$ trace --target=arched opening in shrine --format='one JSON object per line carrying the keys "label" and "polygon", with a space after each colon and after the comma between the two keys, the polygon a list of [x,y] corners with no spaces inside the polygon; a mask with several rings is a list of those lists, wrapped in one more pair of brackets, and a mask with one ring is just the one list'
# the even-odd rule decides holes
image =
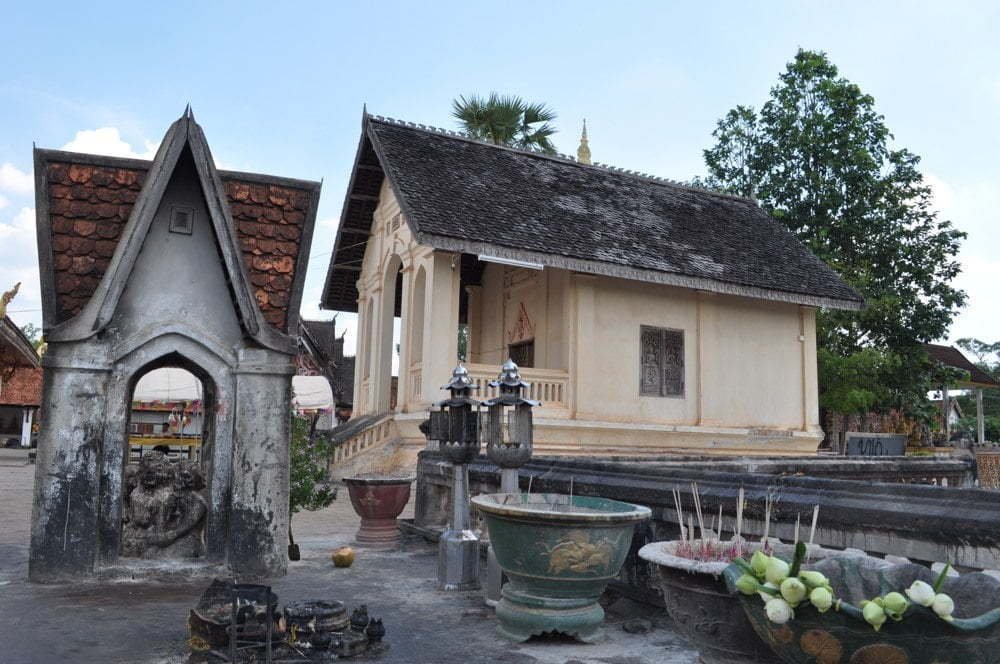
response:
{"label": "arched opening in shrine", "polygon": [[216,391],[214,382],[206,371],[175,351],[140,368],[129,381],[127,392],[127,425],[124,440],[124,464],[121,486],[121,534],[119,555],[126,558],[163,559],[196,559],[206,557],[205,527],[208,521],[210,486],[213,476],[215,401]]}

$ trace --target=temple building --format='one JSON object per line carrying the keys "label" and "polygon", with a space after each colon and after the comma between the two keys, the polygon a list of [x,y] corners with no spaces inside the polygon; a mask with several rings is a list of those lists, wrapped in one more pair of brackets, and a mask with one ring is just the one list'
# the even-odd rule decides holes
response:
{"label": "temple building", "polygon": [[[529,396],[544,403],[536,412],[535,444],[541,454],[650,454],[676,451],[780,455],[814,452],[822,438],[818,410],[815,317],[818,308],[859,309],[863,298],[752,200],[595,164],[584,132],[578,159],[500,147],[452,132],[366,115],[322,299],[323,308],[358,313],[358,344],[354,385],[354,431],[364,436],[364,421],[381,432],[348,450],[393,443],[417,450],[425,440],[417,428],[458,360],[463,359],[485,398],[503,360],[513,357],[531,387]],[[391,402],[392,377],[398,376],[399,395]]]}
{"label": "temple building", "polygon": [[38,424],[37,414],[41,399],[42,371],[39,358],[32,344],[10,318],[4,315],[0,304],[0,447],[30,447]]}

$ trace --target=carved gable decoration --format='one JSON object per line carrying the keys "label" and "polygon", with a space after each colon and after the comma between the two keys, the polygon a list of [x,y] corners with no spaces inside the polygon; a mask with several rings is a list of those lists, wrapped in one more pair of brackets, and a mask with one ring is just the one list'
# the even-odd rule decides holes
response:
{"label": "carved gable decoration", "polygon": [[508,343],[513,343],[534,338],[535,334],[535,325],[530,318],[524,303],[520,301],[519,305],[517,318],[512,328],[507,331]]}

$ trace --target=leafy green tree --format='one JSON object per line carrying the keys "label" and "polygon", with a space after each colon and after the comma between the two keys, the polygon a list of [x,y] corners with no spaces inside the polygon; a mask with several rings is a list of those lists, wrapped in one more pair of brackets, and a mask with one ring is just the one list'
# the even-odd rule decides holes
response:
{"label": "leafy green tree", "polygon": [[842,76],[823,52],[799,50],[761,109],[738,105],[717,123],[714,146],[704,151],[709,176],[703,184],[753,198],[864,296],[868,307],[858,312],[823,310],[818,313],[821,398],[826,407],[843,412],[896,409],[922,411],[933,370],[919,345],[944,336],[952,319],[965,300],[965,294],[950,284],[961,269],[955,257],[964,234],[939,218],[931,203],[931,192],[918,169],[919,158],[908,150],[891,147],[892,137],[871,96]]}
{"label": "leafy green tree", "polygon": [[29,322],[21,327],[21,331],[32,344],[36,351],[37,351],[44,342],[42,336],[42,329]]}
{"label": "leafy green tree", "polygon": [[492,91],[486,99],[477,95],[461,96],[452,102],[452,114],[460,123],[464,131],[473,137],[499,145],[554,154],[556,151],[550,137],[557,131],[550,123],[556,119],[556,114],[544,104],[528,103],[517,95],[501,95]]}
{"label": "leafy green tree", "polygon": [[290,444],[289,527],[289,544],[294,544],[291,528],[291,516],[302,510],[313,511],[329,506],[337,495],[327,482],[326,463],[331,448],[325,437],[315,435],[315,419],[293,414],[291,418]]}

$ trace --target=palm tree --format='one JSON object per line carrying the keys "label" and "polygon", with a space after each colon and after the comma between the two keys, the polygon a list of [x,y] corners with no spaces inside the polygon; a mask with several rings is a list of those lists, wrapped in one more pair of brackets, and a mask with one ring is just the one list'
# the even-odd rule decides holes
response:
{"label": "palm tree", "polygon": [[499,145],[554,154],[556,150],[549,137],[557,131],[549,122],[556,120],[556,114],[544,104],[528,104],[516,95],[501,95],[492,91],[487,99],[477,95],[461,96],[453,102],[453,116],[458,120],[469,135]]}

